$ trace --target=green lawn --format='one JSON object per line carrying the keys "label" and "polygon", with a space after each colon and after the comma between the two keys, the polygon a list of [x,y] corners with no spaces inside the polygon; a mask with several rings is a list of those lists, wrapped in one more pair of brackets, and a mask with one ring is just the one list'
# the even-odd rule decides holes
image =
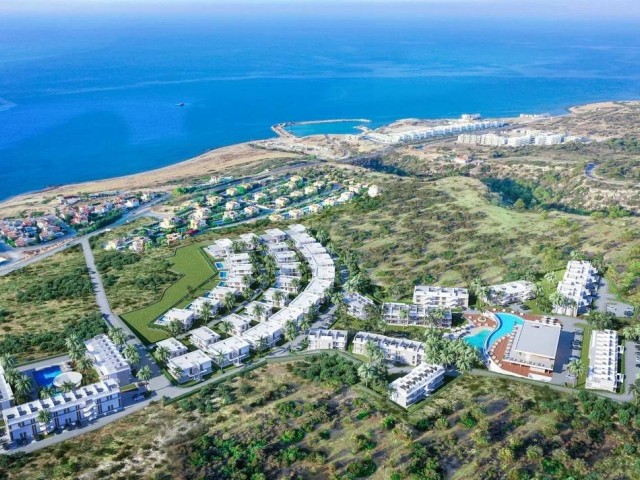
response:
{"label": "green lawn", "polygon": [[583,329],[583,334],[581,356],[581,360],[584,366],[584,372],[578,377],[577,387],[584,387],[586,382],[587,373],[589,364],[589,349],[591,333],[591,328],[587,323],[583,323],[575,325]]}
{"label": "green lawn", "polygon": [[141,309],[135,310],[122,315],[123,319],[141,339],[144,343],[153,343],[168,337],[168,332],[160,328],[156,328],[151,325],[154,320],[174,306],[183,307],[193,299],[216,286],[219,280],[218,273],[213,264],[202,249],[200,244],[195,244],[177,249],[171,260],[172,264],[171,270],[183,276],[165,290],[160,300]]}

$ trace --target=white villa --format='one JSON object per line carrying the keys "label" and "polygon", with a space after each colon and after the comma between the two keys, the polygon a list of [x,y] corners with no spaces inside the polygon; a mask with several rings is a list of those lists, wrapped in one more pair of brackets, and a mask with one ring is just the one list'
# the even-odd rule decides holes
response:
{"label": "white villa", "polygon": [[366,355],[366,346],[368,342],[372,342],[382,349],[386,360],[411,365],[417,365],[423,362],[424,356],[424,347],[422,342],[404,339],[400,339],[372,333],[366,332],[358,332],[355,336],[353,342],[353,354]]}
{"label": "white villa", "polygon": [[212,372],[212,362],[210,357],[200,350],[196,350],[180,356],[169,359],[167,366],[170,374],[180,383],[182,383],[193,380],[199,381],[202,377]]}
{"label": "white villa", "polygon": [[[275,288],[268,288],[264,293],[264,300],[274,307],[281,308],[285,306],[289,303],[289,298],[287,290],[282,290]],[[278,290],[281,294],[282,298],[280,300],[276,300]]]}
{"label": "white villa", "polygon": [[238,253],[229,255],[226,259],[229,265],[251,264],[251,258],[249,254],[245,252],[241,253]]}
{"label": "white villa", "polygon": [[172,308],[163,315],[156,323],[163,325],[168,325],[173,322],[176,321],[180,323],[185,331],[189,329],[193,324],[196,318],[196,314],[194,311],[185,309]]}
{"label": "white villa", "polygon": [[369,309],[374,308],[375,310],[375,303],[367,297],[355,292],[351,293],[345,293],[343,297],[343,301],[346,307],[348,314],[354,317],[362,320],[366,320],[368,315]]}
{"label": "white villa", "polygon": [[229,286],[217,286],[211,290],[206,296],[214,301],[223,302],[227,294],[232,293],[230,294],[237,295],[241,292],[239,289]]}
{"label": "white villa", "polygon": [[277,289],[283,290],[291,294],[296,294],[298,291],[300,278],[282,275],[278,275],[276,279],[274,286]]}
{"label": "white villa", "polygon": [[596,270],[589,261],[569,261],[562,281],[559,282],[557,289],[563,296],[572,301],[571,305],[554,305],[553,309],[554,313],[569,315],[574,316],[587,312],[590,308],[591,302],[593,297],[596,293],[600,279]]}
{"label": "white villa", "polygon": [[347,336],[348,332],[344,330],[310,329],[308,335],[308,339],[309,343],[308,350],[322,350],[329,349],[346,350],[347,342]]}
{"label": "white villa", "polygon": [[204,250],[211,255],[214,259],[223,258],[233,253],[233,241],[227,238],[217,240],[211,245],[207,246]]}
{"label": "white villa", "polygon": [[191,331],[190,342],[195,346],[200,349],[204,349],[220,340],[220,335],[209,328],[205,326],[194,329]]}
{"label": "white villa", "polygon": [[618,335],[616,331],[612,330],[592,330],[589,348],[589,364],[586,381],[585,388],[615,392],[619,385],[623,384],[624,380],[624,374],[618,372],[618,363],[620,355],[624,348],[618,344]]}
{"label": "white villa", "polygon": [[169,358],[177,357],[185,354],[188,352],[188,348],[181,342],[173,337],[163,340],[156,343],[156,348],[165,348],[169,353]]}
{"label": "white villa", "polygon": [[243,276],[252,275],[253,271],[253,265],[250,263],[244,263],[242,264],[231,264],[229,270],[230,276],[236,276],[240,277]]}
{"label": "white villa", "polygon": [[[228,288],[232,288],[241,292],[247,289],[247,285],[245,279],[246,275],[233,275],[235,276],[230,276],[223,280],[225,284],[224,286]],[[220,288],[219,286],[215,288]]]}
{"label": "white villa", "polygon": [[[297,262],[297,256],[295,252],[290,250],[284,250],[280,251],[277,251],[272,254],[274,258],[277,265],[280,265],[289,263],[293,263]],[[274,245],[280,245],[279,243]]]}
{"label": "white villa", "polygon": [[[271,314],[271,306],[265,303],[257,301],[251,301],[246,307],[246,315],[250,318],[255,321],[261,322],[266,321]],[[258,314],[262,309],[262,312],[259,316]]]}
{"label": "white villa", "polygon": [[265,234],[260,237],[265,243],[278,243],[283,242],[287,239],[287,234],[281,230],[276,228],[277,229],[269,229],[265,230]]}
{"label": "white villa", "polygon": [[[231,364],[238,365],[246,358],[250,355],[250,344],[241,338],[237,337],[231,337],[209,346],[206,350],[206,352],[219,367],[223,368]],[[219,361],[223,358],[222,362]]]}
{"label": "white villa", "polygon": [[101,334],[84,342],[87,352],[87,356],[93,360],[95,369],[102,381],[110,379],[115,381],[120,385],[125,385],[131,382],[131,369],[129,364],[116,346],[109,338],[106,334]]}
{"label": "white villa", "polygon": [[268,349],[273,347],[283,335],[283,328],[281,325],[267,321],[267,322],[259,324],[249,329],[243,333],[241,338],[249,343],[252,350],[258,350],[261,348]]}
{"label": "white villa", "polygon": [[221,319],[221,323],[227,321],[231,324],[231,328],[230,335],[240,336],[246,331],[250,328],[250,319],[244,316],[241,316],[237,314],[231,314],[226,316]]}
{"label": "white villa", "polygon": [[390,385],[390,399],[405,408],[425,398],[435,391],[444,381],[445,369],[442,365],[438,365],[425,363],[421,363],[406,375],[395,380]]}
{"label": "white villa", "polygon": [[[82,387],[72,391],[58,394],[51,397],[26,403],[3,410],[2,414],[9,438],[12,442],[21,441],[28,442],[57,428],[70,428],[78,423],[85,423],[121,410],[122,406],[119,385],[115,380],[107,379],[106,380]],[[51,420],[47,425],[38,421],[38,414],[42,409],[51,412]]]}
{"label": "white villa", "polygon": [[535,297],[535,283],[522,280],[489,286],[484,300],[490,304],[505,306],[513,303],[522,302]]}
{"label": "white villa", "polygon": [[289,246],[287,243],[283,242],[277,242],[275,243],[268,243],[267,246],[268,251],[273,255],[280,252],[289,252],[290,250]]}
{"label": "white villa", "polygon": [[433,307],[448,308],[467,308],[469,299],[468,291],[466,288],[454,287],[446,287],[419,285],[414,288],[413,304],[425,305]]}
{"label": "white villa", "polygon": [[295,307],[290,304],[289,306],[280,310],[268,318],[268,322],[274,324],[278,325],[283,328],[284,328],[287,322],[291,321],[298,325],[304,316],[304,312],[300,308]]}
{"label": "white villa", "polygon": [[198,297],[189,304],[185,309],[192,311],[200,318],[207,307],[212,315],[216,315],[223,304],[219,301],[210,299],[212,298],[203,297]]}

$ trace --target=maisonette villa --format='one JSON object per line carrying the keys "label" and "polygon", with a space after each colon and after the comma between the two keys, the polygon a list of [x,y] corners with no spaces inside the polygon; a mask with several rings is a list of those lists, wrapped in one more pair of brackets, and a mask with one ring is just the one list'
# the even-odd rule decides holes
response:
{"label": "maisonette villa", "polygon": [[308,313],[314,307],[319,307],[324,300],[324,294],[322,293],[311,292],[306,289],[302,292],[290,303],[288,308],[296,308],[305,313]]}
{"label": "maisonette villa", "polygon": [[489,286],[487,289],[487,293],[484,299],[487,302],[496,305],[504,306],[515,303],[526,301],[535,297],[535,284],[528,281],[521,280],[494,285]]}
{"label": "maisonette villa", "polygon": [[277,266],[279,270],[281,275],[293,277],[301,277],[301,266],[300,262],[292,262],[290,263],[282,263]]}
{"label": "maisonette villa", "polygon": [[245,264],[234,264],[230,265],[229,272],[230,276],[245,276],[252,275],[253,271],[253,266],[250,262]]}
{"label": "maisonette villa", "polygon": [[273,229],[269,229],[265,230],[265,235],[261,235],[261,239],[267,243],[277,243],[284,242],[287,238],[287,234],[283,231],[279,229],[275,228]]}
{"label": "maisonette villa", "polygon": [[226,285],[224,286],[217,286],[212,289],[207,295],[207,297],[214,301],[224,302],[226,296],[229,294],[236,296],[240,294],[240,289]]}
{"label": "maisonette villa", "polygon": [[249,343],[252,350],[268,349],[273,347],[283,335],[283,327],[278,324],[269,321],[264,323],[261,323],[249,329],[243,333],[241,338]]}
{"label": "maisonette villa", "polygon": [[[264,293],[263,297],[265,302],[266,302],[274,307],[279,308],[286,306],[289,302],[288,291],[275,288],[268,288]],[[276,292],[280,292],[279,294]]]}
{"label": "maisonette villa", "polygon": [[168,311],[155,323],[166,326],[174,322],[178,322],[186,332],[193,324],[196,318],[196,314],[193,310],[173,308]]}
{"label": "maisonette villa", "polygon": [[174,358],[185,354],[188,352],[188,348],[181,342],[174,337],[170,337],[156,343],[156,349],[160,348],[164,348],[168,353],[168,358]]}
{"label": "maisonette villa", "polygon": [[183,383],[194,380],[199,381],[205,376],[212,372],[212,362],[210,357],[200,350],[196,350],[180,356],[169,359],[167,363],[168,371],[179,383]]}
{"label": "maisonette villa", "polygon": [[233,241],[227,238],[215,240],[213,244],[208,246],[204,250],[215,259],[224,258],[233,253]]}
{"label": "maisonette villa", "polygon": [[343,302],[349,315],[362,320],[367,320],[370,311],[375,310],[375,303],[367,297],[355,292],[348,292],[343,295]]}
{"label": "maisonette villa", "polygon": [[247,250],[253,250],[259,240],[259,238],[255,233],[251,232],[239,235],[239,237],[242,242],[245,246],[246,251]]}
{"label": "maisonette villa", "polygon": [[419,285],[414,288],[413,303],[416,304],[444,308],[468,308],[469,295],[467,288],[453,287],[443,287],[435,286]]}
{"label": "maisonette villa", "polygon": [[278,242],[274,243],[267,243],[267,248],[269,252],[273,255],[279,252],[289,252],[290,248],[288,244],[284,242]]}
{"label": "maisonette villa", "polygon": [[204,312],[208,310],[211,315],[215,315],[219,311],[222,306],[222,303],[207,297],[198,297],[189,304],[185,309],[192,311],[199,318],[203,316]]}
{"label": "maisonette villa", "polygon": [[220,335],[208,327],[204,326],[195,329],[191,331],[190,342],[196,347],[203,350],[220,340]]}
{"label": "maisonette villa", "polygon": [[619,345],[618,335],[615,330],[592,330],[589,347],[589,363],[586,380],[585,388],[612,392],[616,392],[619,386],[624,384],[624,374],[618,372],[618,364],[620,356],[623,352],[623,347]]}
{"label": "maisonette villa", "polygon": [[298,292],[299,286],[300,278],[289,276],[281,275],[276,278],[274,286],[277,289],[283,290],[290,294],[294,294]]}
{"label": "maisonette villa", "polygon": [[234,253],[228,256],[226,260],[229,265],[251,264],[251,258],[249,254],[245,252],[240,253]]}
{"label": "maisonette villa", "polygon": [[245,291],[247,288],[247,284],[245,279],[248,275],[234,275],[227,277],[224,281],[224,286],[237,290],[241,292]]}
{"label": "maisonette villa", "polygon": [[341,350],[346,350],[348,333],[346,330],[320,329],[310,329],[308,335],[308,339],[309,343],[308,350],[326,350],[330,349]]}
{"label": "maisonette villa", "polygon": [[423,362],[424,358],[424,347],[422,342],[411,340],[395,338],[367,332],[358,332],[355,336],[353,342],[353,353],[367,356],[366,345],[370,342],[379,347],[384,354],[386,360],[415,366]]}
{"label": "maisonette villa", "polygon": [[131,382],[132,376],[130,366],[118,348],[107,335],[101,334],[84,342],[87,352],[87,356],[93,361],[93,365],[101,380],[114,380],[120,385],[125,385]]}
{"label": "maisonette villa", "polygon": [[246,331],[250,328],[251,319],[247,317],[236,314],[231,314],[222,318],[220,323],[228,322],[231,326],[230,335],[240,336]]}
{"label": "maisonette villa", "polygon": [[[274,252],[273,256],[277,265],[285,264],[293,262],[296,262],[298,258],[296,253],[292,251],[287,249],[282,251]],[[279,243],[275,245],[280,245]]]}
{"label": "maisonette villa", "polygon": [[235,337],[231,337],[209,346],[206,350],[207,353],[220,368],[223,368],[229,365],[240,365],[242,361],[250,355],[250,344],[245,340],[237,336]]}
{"label": "maisonette villa", "polygon": [[[408,304],[393,302],[385,302],[382,306],[382,319],[386,322],[390,324],[409,326],[423,326],[448,328],[451,326],[452,316],[451,310],[429,305],[412,304]],[[440,309],[443,315],[439,318],[433,314],[436,309]]]}
{"label": "maisonette villa", "polygon": [[4,369],[0,364],[0,412],[12,406],[14,399],[14,395],[11,387],[7,381],[4,375]]}
{"label": "maisonette villa", "polygon": [[445,373],[445,368],[441,365],[422,363],[405,375],[395,380],[389,384],[390,399],[401,406],[405,408],[427,397],[443,384]]}
{"label": "maisonette villa", "polygon": [[597,271],[589,261],[569,261],[562,281],[558,283],[557,291],[570,301],[566,304],[554,305],[553,308],[554,313],[575,316],[588,312],[599,285],[600,279]]}
{"label": "maisonette villa", "polygon": [[[82,387],[69,392],[60,393],[51,397],[26,403],[3,410],[2,414],[8,438],[13,442],[29,442],[55,429],[62,428],[70,428],[75,425],[90,422],[104,416],[120,411],[122,407],[119,384],[114,380],[106,378],[106,380]],[[41,410],[47,410],[51,415],[51,420],[46,424],[39,421],[38,416]]]}
{"label": "maisonette villa", "polygon": [[304,311],[290,304],[290,305],[280,310],[274,314],[269,317],[268,322],[272,324],[278,325],[284,329],[285,325],[289,322],[293,322],[298,326],[302,320],[304,316]]}
{"label": "maisonette villa", "polygon": [[271,306],[265,303],[258,301],[253,301],[246,305],[245,311],[248,317],[255,321],[260,322],[266,321],[271,314]]}

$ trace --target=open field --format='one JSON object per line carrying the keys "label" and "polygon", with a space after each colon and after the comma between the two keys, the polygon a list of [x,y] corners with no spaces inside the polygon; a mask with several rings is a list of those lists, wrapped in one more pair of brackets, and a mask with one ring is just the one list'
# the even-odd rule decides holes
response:
{"label": "open field", "polygon": [[94,316],[98,311],[81,247],[73,247],[52,256],[42,261],[5,276],[0,276],[0,353],[12,353],[21,360],[34,359],[62,352],[60,342],[54,337],[83,319]]}
{"label": "open field", "polygon": [[[218,282],[217,273],[212,262],[197,244],[187,246],[175,249],[175,255],[168,259],[171,263],[169,270],[177,275],[181,275],[178,280],[173,283],[164,290],[159,300],[143,308],[131,311],[121,315],[124,321],[140,336],[149,343],[155,342],[168,337],[168,333],[162,329],[150,327],[150,323],[171,308],[175,306],[181,307],[187,304],[190,300],[199,296],[206,291],[214,287]],[[109,298],[120,298],[121,293],[117,290],[118,282],[108,292]],[[121,288],[126,284],[126,280],[122,282]],[[132,264],[134,270],[137,264]]]}
{"label": "open field", "polygon": [[368,477],[374,479],[514,479],[535,478],[638,479],[640,472],[633,426],[639,411],[634,405],[619,405],[587,395],[569,395],[509,379],[468,375],[449,383],[430,399],[406,414],[360,385],[344,388],[303,380],[294,373],[294,363],[269,365],[170,405],[155,404],[134,415],[99,430],[30,455],[12,458],[0,457],[7,479],[142,479],[249,478],[252,471],[262,473],[251,478],[351,479]]}

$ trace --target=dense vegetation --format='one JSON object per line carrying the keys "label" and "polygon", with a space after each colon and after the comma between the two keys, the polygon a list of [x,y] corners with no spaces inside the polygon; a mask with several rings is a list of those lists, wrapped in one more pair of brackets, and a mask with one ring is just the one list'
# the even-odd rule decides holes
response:
{"label": "dense vegetation", "polygon": [[92,287],[90,279],[86,274],[86,268],[79,268],[67,274],[48,279],[45,279],[40,282],[32,284],[17,293],[17,300],[22,303],[31,302],[45,302],[50,300],[80,298],[87,296],[92,294]]}
{"label": "dense vegetation", "polygon": [[293,373],[307,380],[315,382],[325,383],[336,386],[345,385],[355,385],[358,381],[358,373],[357,365],[352,361],[338,355],[334,355],[322,354],[297,362],[293,369]]}

